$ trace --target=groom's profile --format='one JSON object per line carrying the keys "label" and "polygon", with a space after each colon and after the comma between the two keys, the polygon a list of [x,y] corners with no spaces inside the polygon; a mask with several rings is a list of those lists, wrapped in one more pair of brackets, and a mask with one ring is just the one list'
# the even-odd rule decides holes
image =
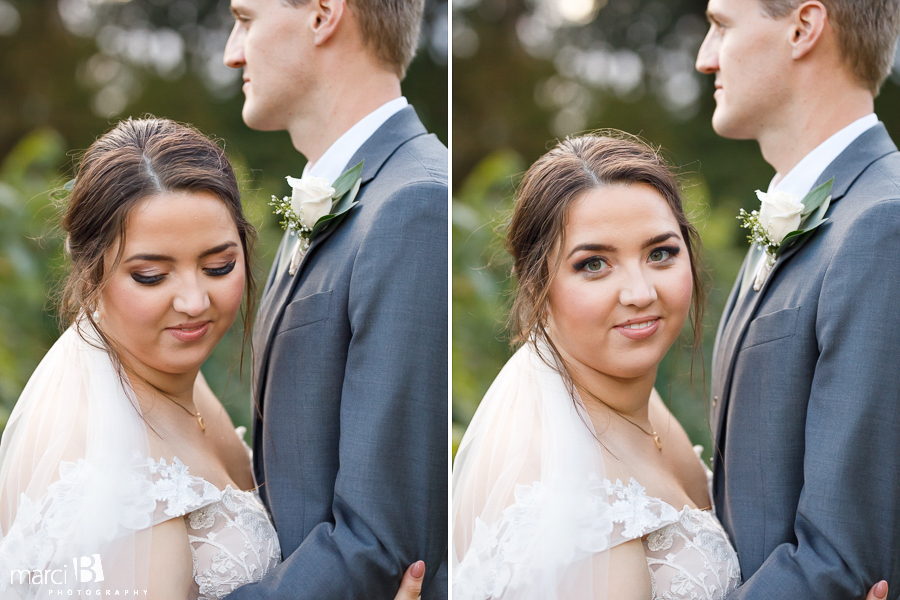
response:
{"label": "groom's profile", "polygon": [[795,204],[815,188],[832,181],[826,222],[810,233],[785,242],[773,264],[760,248],[751,248],[726,305],[716,338],[712,381],[713,427],[718,453],[714,453],[714,497],[717,513],[738,551],[744,583],[729,599],[815,598],[819,600],[861,598],[875,581],[888,580],[891,599],[900,594],[900,448],[896,443],[900,422],[900,371],[894,362],[900,350],[900,330],[896,327],[900,280],[900,153],[874,112],[874,98],[891,70],[900,26],[900,4],[895,0],[709,0],[710,29],[697,57],[697,70],[715,76],[714,130],[723,137],[758,140],[763,157],[777,171],[767,191]]}
{"label": "groom's profile", "polygon": [[239,588],[228,598],[287,598],[294,599],[393,598],[407,565],[425,560],[422,598],[447,598],[447,344],[448,226],[447,149],[427,131],[401,93],[400,84],[417,47],[424,0],[231,0],[235,23],[225,51],[224,63],[243,72],[244,122],[254,130],[288,130],[294,147],[309,160],[302,176],[333,183],[343,172],[363,162],[357,203],[336,226],[314,239],[300,260],[297,236],[285,233],[266,283],[253,336],[254,364],[253,468],[262,496],[277,529],[284,562],[260,582]]}

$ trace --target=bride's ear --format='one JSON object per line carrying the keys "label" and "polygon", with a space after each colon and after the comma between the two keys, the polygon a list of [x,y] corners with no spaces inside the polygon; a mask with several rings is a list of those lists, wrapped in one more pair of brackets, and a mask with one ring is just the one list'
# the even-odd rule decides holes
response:
{"label": "bride's ear", "polygon": [[333,37],[343,17],[346,5],[344,0],[310,0],[313,9],[311,18],[313,19],[312,26],[315,45],[320,46]]}

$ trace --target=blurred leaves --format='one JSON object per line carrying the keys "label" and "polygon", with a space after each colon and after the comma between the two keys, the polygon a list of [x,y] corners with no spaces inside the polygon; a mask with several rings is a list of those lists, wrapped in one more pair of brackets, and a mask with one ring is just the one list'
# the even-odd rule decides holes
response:
{"label": "blurred leaves", "polygon": [[57,176],[58,165],[65,159],[65,143],[58,133],[50,129],[39,129],[21,139],[0,165],[0,341],[0,426],[4,427],[14,404],[32,371],[59,334],[54,318],[48,312],[48,289],[53,289],[60,276],[61,248],[60,237],[50,224],[56,221],[57,212],[50,191],[63,183]]}

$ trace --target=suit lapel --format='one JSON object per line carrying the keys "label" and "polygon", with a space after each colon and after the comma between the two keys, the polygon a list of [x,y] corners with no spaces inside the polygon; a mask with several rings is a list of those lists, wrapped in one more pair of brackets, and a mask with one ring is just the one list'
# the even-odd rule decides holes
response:
{"label": "suit lapel", "polygon": [[[290,276],[285,268],[274,274],[273,282],[260,307],[257,329],[254,336],[255,365],[254,372],[254,398],[261,415],[265,388],[267,366],[275,333],[286,306],[303,277],[311,258],[333,233],[338,228],[332,228],[318,237],[311,243],[294,276]],[[428,134],[412,107],[408,106],[389,118],[360,148],[347,164],[353,166],[364,160],[361,185],[357,198],[360,204],[347,215],[352,217],[352,212],[361,208],[365,200],[364,191],[367,185],[377,174],[386,161],[404,144],[413,138]],[[291,253],[294,243],[286,244],[287,238],[282,243],[281,252]]]}
{"label": "suit lapel", "polygon": [[[722,334],[720,358],[714,366],[715,380],[723,382],[718,392],[720,397],[716,422],[715,441],[720,450],[724,452],[724,434],[731,387],[738,351],[761,302],[778,273],[789,261],[813,236],[820,235],[825,225],[811,235],[803,238],[792,245],[779,257],[759,292],[748,289],[745,296],[739,297]],[[858,178],[871,164],[886,155],[897,151],[883,124],[880,123],[862,134],[841,153],[823,172],[813,187],[814,188],[834,177],[830,215],[837,201],[843,197]],[[746,260],[742,272],[755,267]]]}

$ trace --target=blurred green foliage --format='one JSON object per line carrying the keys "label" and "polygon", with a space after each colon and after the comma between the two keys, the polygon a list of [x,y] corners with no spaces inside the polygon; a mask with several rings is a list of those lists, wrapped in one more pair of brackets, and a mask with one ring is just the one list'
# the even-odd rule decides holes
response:
{"label": "blurred green foliage", "polygon": [[[740,208],[759,208],[754,189],[765,189],[775,172],[763,161],[756,142],[727,140],[714,134],[710,122],[714,107],[713,78],[693,71],[694,58],[705,33],[705,0],[594,0],[597,16],[584,26],[554,21],[553,6],[562,0],[459,0],[453,3],[453,202],[452,383],[453,453],[487,388],[512,353],[505,327],[511,293],[510,261],[502,246],[502,227],[509,219],[515,187],[526,168],[563,136],[593,129],[614,128],[636,134],[659,146],[680,177],[686,210],[703,237],[702,263],[707,274],[708,308],[704,321],[702,353],[693,356],[690,326],[664,359],[655,385],[695,444],[704,444],[707,458],[712,453],[707,392],[716,326],[747,249],[746,233],[736,219]],[[900,141],[900,71],[896,69],[876,100],[876,112],[896,141]]]}

